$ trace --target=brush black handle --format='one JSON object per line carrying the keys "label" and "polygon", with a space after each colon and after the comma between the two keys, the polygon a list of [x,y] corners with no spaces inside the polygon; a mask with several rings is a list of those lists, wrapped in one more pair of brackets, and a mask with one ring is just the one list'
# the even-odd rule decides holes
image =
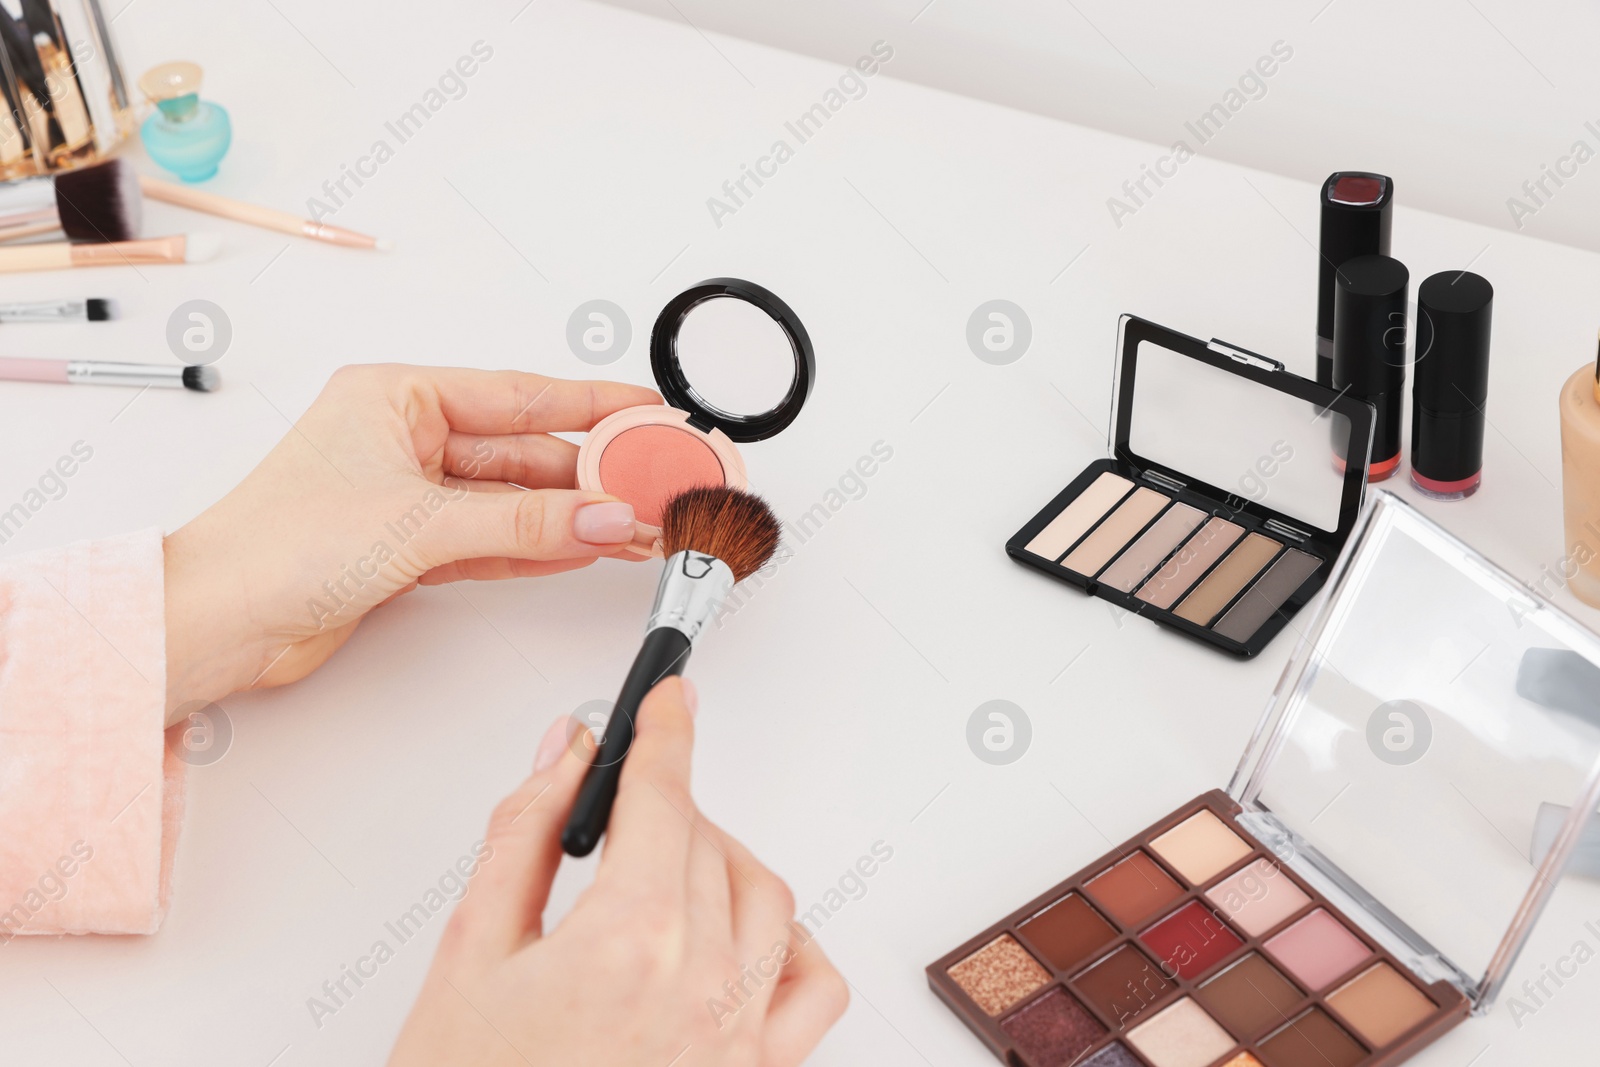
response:
{"label": "brush black handle", "polygon": [[578,857],[591,853],[605,832],[621,776],[623,761],[634,741],[635,719],[643,699],[653,686],[665,677],[681,675],[692,648],[691,640],[679,630],[668,626],[650,631],[646,636],[625,681],[593,761],[586,772],[562,835],[562,846],[567,854]]}

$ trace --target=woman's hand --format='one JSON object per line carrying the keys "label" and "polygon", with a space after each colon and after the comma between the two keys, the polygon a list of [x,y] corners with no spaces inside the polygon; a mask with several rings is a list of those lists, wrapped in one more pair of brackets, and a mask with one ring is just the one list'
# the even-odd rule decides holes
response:
{"label": "woman's hand", "polygon": [[610,382],[569,382],[528,373],[384,365],[341,368],[294,427],[239,487],[165,540],[169,726],[188,701],[216,699],[243,688],[284,684],[309,674],[343,644],[368,610],[422,583],[541,575],[586,566],[602,555],[627,556],[634,525],[631,507],[611,497],[574,489],[577,446],[552,436],[555,431],[586,431],[602,418],[625,407],[661,402],[649,389]]}
{"label": "woman's hand", "polygon": [[597,879],[553,932],[544,933],[541,918],[561,856],[560,833],[592,751],[586,730],[569,743],[566,722],[558,722],[542,744],[535,773],[498,807],[490,821],[484,862],[450,920],[418,1000],[392,1053],[391,1067],[471,1064],[486,1067],[787,1067],[801,1063],[846,1007],[848,987],[793,916],[794,900],[786,885],[696,809],[689,790],[693,690],[676,678],[658,684],[640,708],[638,732],[622,776]]}

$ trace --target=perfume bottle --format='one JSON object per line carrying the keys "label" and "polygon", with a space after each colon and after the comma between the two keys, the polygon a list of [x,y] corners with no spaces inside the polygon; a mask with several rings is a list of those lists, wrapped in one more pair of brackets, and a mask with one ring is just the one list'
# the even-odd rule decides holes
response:
{"label": "perfume bottle", "polygon": [[174,173],[184,182],[196,182],[212,177],[231,143],[231,123],[227,112],[221,106],[198,98],[203,72],[198,65],[188,62],[171,62],[153,68],[140,77],[140,88],[157,106],[157,111],[147,118],[141,128],[141,137],[149,154],[158,164]]}
{"label": "perfume bottle", "polygon": [[1565,552],[1561,573],[1571,575],[1569,587],[1581,601],[1600,608],[1600,361],[1594,366],[1581,366],[1564,385],[1560,398],[1560,408],[1565,516]]}

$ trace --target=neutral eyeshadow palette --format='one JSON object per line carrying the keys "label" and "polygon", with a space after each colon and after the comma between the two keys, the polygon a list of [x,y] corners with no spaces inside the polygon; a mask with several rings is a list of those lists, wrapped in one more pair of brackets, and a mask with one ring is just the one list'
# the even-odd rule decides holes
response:
{"label": "neutral eyeshadow palette", "polygon": [[1272,851],[1235,823],[1239,808],[1223,791],[1213,791],[1185,806],[928,967],[932,988],[1003,1061],[1016,1067],[1367,1067],[1395,1063],[1467,1016],[1470,1003],[1449,982],[1420,983],[1397,958],[1363,934],[1333,903],[1282,865]]}
{"label": "neutral eyeshadow palette", "polygon": [[1322,585],[1361,508],[1372,425],[1371,406],[1289,373],[1276,361],[1218,342],[1204,342],[1127,315],[1122,319],[1110,457],[1093,463],[1008,541],[1007,554],[1025,564],[1226,651],[1247,657],[1261,650]]}

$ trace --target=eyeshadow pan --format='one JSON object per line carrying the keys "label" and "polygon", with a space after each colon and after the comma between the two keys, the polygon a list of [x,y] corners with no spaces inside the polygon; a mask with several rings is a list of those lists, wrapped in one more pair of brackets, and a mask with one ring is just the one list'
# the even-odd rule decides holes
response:
{"label": "eyeshadow pan", "polygon": [[1072,981],[1075,989],[1085,1000],[1122,1029],[1174,987],[1145,955],[1131,945],[1124,945]]}
{"label": "eyeshadow pan", "polygon": [[1156,1067],[1207,1067],[1234,1047],[1234,1040],[1193,999],[1185,997],[1128,1033],[1127,1040]]}
{"label": "eyeshadow pan", "polygon": [[1200,885],[1251,853],[1252,847],[1208,809],[1203,809],[1182,823],[1151,841],[1151,848],[1193,885]]}
{"label": "eyeshadow pan", "polygon": [[1062,1067],[1071,1064],[1106,1033],[1106,1029],[1078,1002],[1057,986],[1031,1002],[1002,1022],[1001,1029],[1010,1037],[1029,1064],[1035,1067]]}
{"label": "eyeshadow pan", "polygon": [[1244,643],[1316,572],[1322,561],[1316,557],[1296,549],[1288,549],[1213,627],[1215,632],[1231,639]]}
{"label": "eyeshadow pan", "polygon": [[1185,504],[1176,503],[1123,552],[1100,576],[1100,581],[1126,593],[1134,589],[1164,561],[1206,518],[1205,512]]}
{"label": "eyeshadow pan", "polygon": [[1378,1046],[1386,1045],[1434,1013],[1436,1006],[1416,986],[1387,963],[1381,962],[1328,996],[1328,1002],[1340,1012],[1361,1037]]}
{"label": "eyeshadow pan", "polygon": [[1311,990],[1319,991],[1353,969],[1372,954],[1367,946],[1337,919],[1320,907],[1264,943],[1265,947],[1277,957],[1290,974]]}
{"label": "eyeshadow pan", "polygon": [[1145,852],[1138,850],[1087,882],[1084,888],[1114,919],[1125,927],[1133,927],[1161,911],[1182,895],[1182,887]]}
{"label": "eyeshadow pan", "polygon": [[1159,492],[1141,487],[1120,505],[1091,533],[1061,561],[1061,565],[1078,573],[1091,576],[1097,573],[1167,506],[1169,498]]}
{"label": "eyeshadow pan", "polygon": [[1033,947],[1058,971],[1068,971],[1094,956],[1117,936],[1115,930],[1078,894],[1070,894],[1021,925],[1019,929]]}
{"label": "eyeshadow pan", "polygon": [[1311,898],[1270,859],[1261,858],[1224,879],[1206,893],[1206,897],[1235,925],[1251,936],[1260,937],[1306,905]]}
{"label": "eyeshadow pan", "polygon": [[1269,1067],[1352,1067],[1364,1058],[1366,1050],[1320,1009],[1313,1008],[1258,1046]]}
{"label": "eyeshadow pan", "polygon": [[1213,517],[1138,591],[1138,598],[1160,608],[1167,609],[1237,542],[1244,532],[1241,526],[1219,517]]}
{"label": "eyeshadow pan", "polygon": [[1254,1056],[1248,1052],[1242,1052],[1225,1063],[1221,1067],[1263,1067],[1260,1061]]}
{"label": "eyeshadow pan", "polygon": [[949,977],[990,1016],[998,1016],[1020,1001],[1049,983],[1051,975],[1009,934],[1002,935],[948,969]]}
{"label": "eyeshadow pan", "polygon": [[1279,542],[1258,533],[1251,533],[1181,602],[1174,613],[1179,617],[1202,626],[1208,625],[1234,598],[1239,592],[1255,578],[1277,553],[1281,546]]}
{"label": "eyeshadow pan", "polygon": [[1098,521],[1133,488],[1133,482],[1107,470],[1075,498],[1026,545],[1027,552],[1057,561]]}
{"label": "eyeshadow pan", "polygon": [[1163,965],[1164,973],[1184,979],[1192,979],[1204,974],[1242,944],[1241,940],[1224,922],[1198,901],[1192,901],[1138,936],[1139,940],[1152,950]]}
{"label": "eyeshadow pan", "polygon": [[1259,954],[1252,953],[1207,982],[1196,991],[1195,997],[1209,1012],[1238,1037],[1247,1040],[1282,1025],[1303,1000],[1303,994]]}
{"label": "eyeshadow pan", "polygon": [[1113,1043],[1083,1061],[1080,1067],[1145,1067],[1122,1043]]}

